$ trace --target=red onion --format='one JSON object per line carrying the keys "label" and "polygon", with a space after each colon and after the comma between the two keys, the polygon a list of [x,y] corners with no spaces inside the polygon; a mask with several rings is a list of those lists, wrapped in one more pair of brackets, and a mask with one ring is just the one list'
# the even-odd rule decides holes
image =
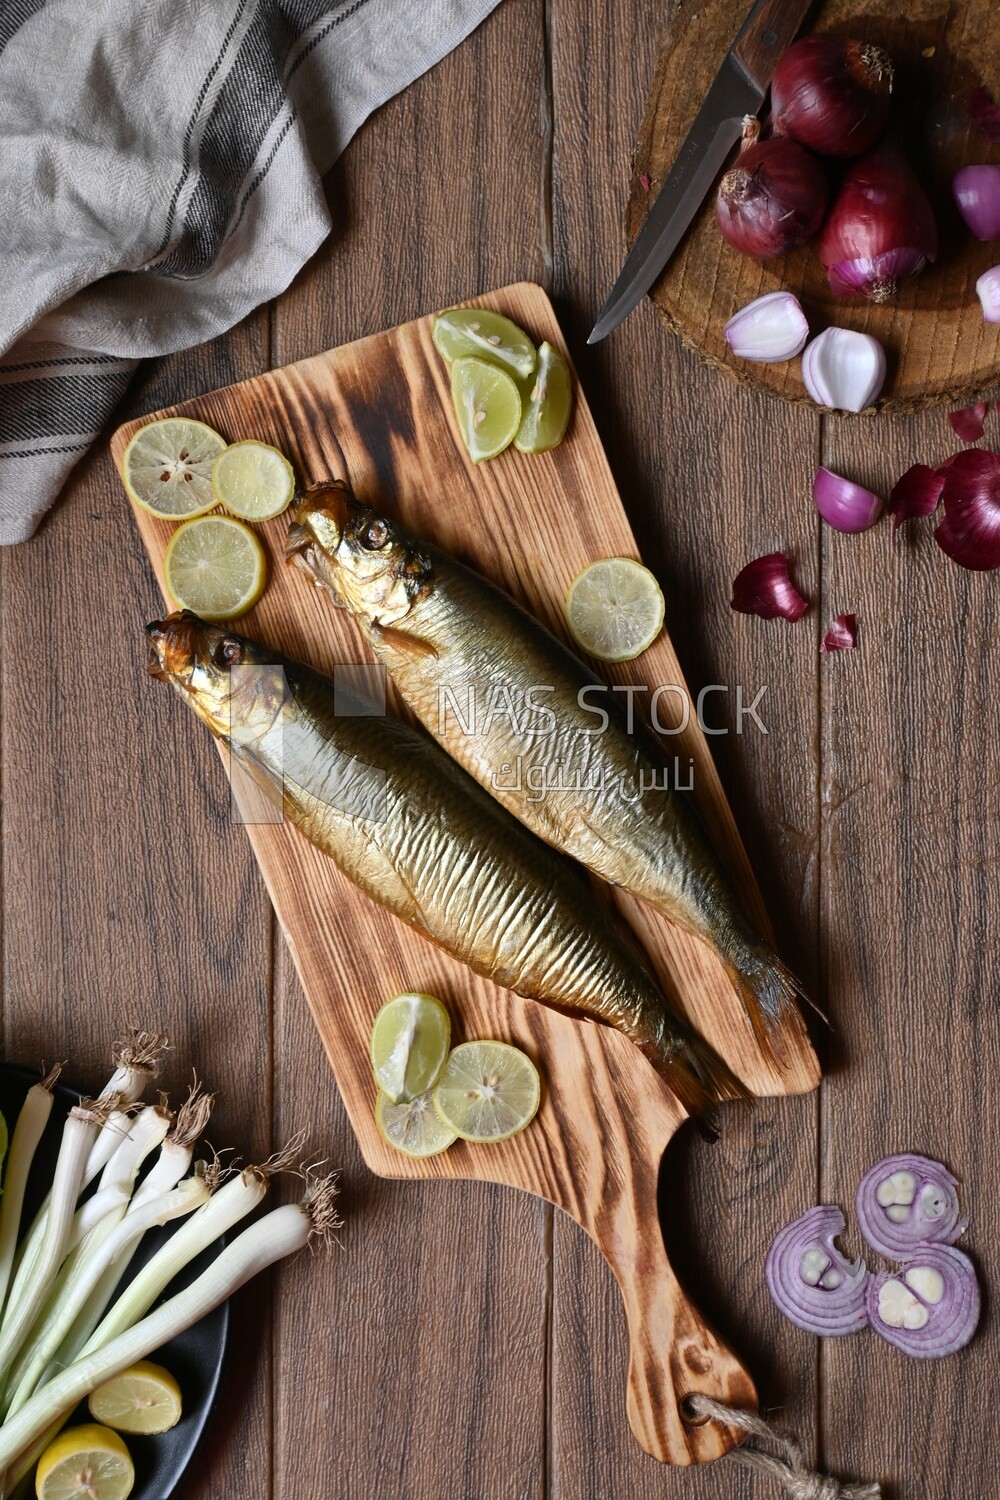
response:
{"label": "red onion", "polygon": [[890,494],[887,508],[893,519],[895,529],[905,520],[931,515],[937,509],[944,483],[944,475],[922,464],[915,464],[908,469],[893,488]]}
{"label": "red onion", "polygon": [[851,165],[831,209],[820,240],[819,251],[832,291],[844,296],[862,293],[876,303],[895,297],[900,281],[921,271],[927,263],[935,260],[938,250],[938,232],[930,202],[912,170],[894,146],[884,144]]}
{"label": "red onion", "polygon": [[948,413],[948,421],[956,434],[964,443],[975,443],[984,436],[984,423],[988,408],[985,403],[979,403]]}
{"label": "red onion", "polygon": [[942,466],[940,472],[944,478],[941,497],[944,508],[944,518],[933,532],[938,545],[955,561],[970,570],[987,571],[1000,567],[1000,454],[981,448],[969,448],[955,455]]}
{"label": "red onion", "polygon": [[827,207],[827,183],[821,166],[804,148],[787,138],[775,137],[762,141],[756,139],[760,123],[754,119],[744,135],[744,148],[734,165],[722,178],[716,199],[716,217],[722,235],[733,248],[758,259],[767,259],[799,246],[818,232]]}
{"label": "red onion", "polygon": [[840,410],[861,411],[873,402],[881,390],[886,374],[886,360],[883,348],[872,336],[847,329],[832,327],[825,330],[808,344],[803,352],[801,369],[803,381],[809,396],[820,405]]}
{"label": "red onion", "polygon": [[919,1155],[904,1153],[878,1161],[863,1177],[856,1193],[856,1210],[861,1231],[866,1241],[873,1249],[890,1258],[904,1258],[914,1253],[916,1248],[930,1242],[950,1244],[960,1236],[967,1225],[960,1218],[955,1178],[941,1163]]}
{"label": "red onion", "polygon": [[820,514],[834,529],[847,533],[859,533],[871,527],[880,516],[883,506],[881,498],[872,492],[821,466],[816,472],[813,483],[813,493],[816,506]]}
{"label": "red onion", "polygon": [[765,1260],[765,1279],[772,1298],[783,1315],[804,1331],[823,1336],[842,1336],[862,1330],[867,1324],[865,1289],[870,1273],[861,1261],[848,1262],[833,1241],[845,1228],[844,1216],[838,1206],[826,1205],[815,1207],[778,1232]]}
{"label": "red onion", "polygon": [[976,282],[976,291],[982,305],[984,321],[991,323],[1000,323],[1000,265],[987,270]]}
{"label": "red onion", "polygon": [[980,134],[991,141],[1000,142],[1000,109],[989,90],[980,86],[971,91],[969,105],[969,112],[974,126]]}
{"label": "red onion", "polygon": [[970,165],[959,170],[953,178],[953,190],[957,206],[968,227],[982,242],[1000,237],[1000,165]]}
{"label": "red onion", "polygon": [[968,1256],[951,1246],[927,1245],[914,1248],[900,1272],[882,1272],[870,1279],[866,1288],[867,1315],[872,1328],[885,1340],[914,1358],[941,1358],[955,1353],[970,1342],[980,1317],[980,1293],[975,1270]]}
{"label": "red onion", "polygon": [[778,62],[771,82],[771,107],[776,129],[820,154],[838,157],[856,156],[873,146],[887,126],[893,80],[893,65],[886,53],[876,45],[812,34],[793,43]]}
{"label": "red onion", "polygon": [[777,551],[754,559],[740,571],[734,580],[731,607],[738,612],[757,615],[764,619],[782,618],[794,622],[809,610],[809,603],[796,589],[790,578],[787,557],[783,552]]}
{"label": "red onion", "polygon": [[821,642],[819,653],[823,654],[855,648],[857,635],[857,616],[853,614],[839,614],[828,628]]}
{"label": "red onion", "polygon": [[808,324],[797,298],[790,292],[776,291],[759,297],[738,311],[725,325],[724,335],[735,356],[760,362],[777,362],[786,360],[801,352],[808,338]]}

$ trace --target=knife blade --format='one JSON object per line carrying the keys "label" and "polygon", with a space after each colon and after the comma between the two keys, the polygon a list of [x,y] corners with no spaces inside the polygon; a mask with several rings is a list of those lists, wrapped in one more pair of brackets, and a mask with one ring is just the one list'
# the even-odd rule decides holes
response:
{"label": "knife blade", "polygon": [[660,190],[587,341],[590,345],[606,337],[641,301],[668,262],[740,135],[744,116],[760,111],[777,61],[798,32],[813,0],[757,0],[727,55]]}

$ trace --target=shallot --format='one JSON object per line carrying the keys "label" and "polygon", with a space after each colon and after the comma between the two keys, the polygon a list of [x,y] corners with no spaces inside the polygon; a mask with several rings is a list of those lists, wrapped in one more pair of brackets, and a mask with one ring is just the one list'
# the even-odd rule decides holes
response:
{"label": "shallot", "polygon": [[893,64],[885,52],[876,45],[819,34],[800,38],[787,49],[775,68],[771,84],[771,106],[776,129],[821,154],[838,157],[856,156],[873,146],[887,126],[893,81]]}
{"label": "shallot", "polygon": [[716,197],[716,217],[721,232],[728,243],[741,252],[758,259],[768,259],[799,246],[816,234],[822,224],[827,204],[827,182],[821,165],[801,146],[786,137],[758,140],[759,122],[751,117],[744,135],[744,147],[735,164],[724,174]]}
{"label": "shallot", "polygon": [[861,1260],[849,1262],[835,1245],[835,1238],[846,1228],[843,1213],[834,1205],[821,1205],[810,1210],[778,1232],[765,1260],[765,1279],[771,1295],[781,1313],[802,1330],[822,1336],[841,1336],[861,1331],[868,1322],[865,1293],[869,1272]]}
{"label": "shallot", "polygon": [[819,405],[836,409],[858,412],[871,405],[881,390],[886,374],[886,358],[881,344],[872,336],[844,328],[830,327],[806,345],[802,358],[802,377],[808,393]]}
{"label": "shallot", "polygon": [[983,311],[984,321],[990,323],[1000,323],[1000,264],[984,272],[976,281],[976,289]]}
{"label": "shallot", "polygon": [[1000,164],[966,165],[956,173],[953,180],[953,190],[957,206],[968,227],[982,241],[1000,238]]}
{"label": "shallot", "polygon": [[911,466],[896,483],[890,493],[887,508],[893,518],[894,528],[898,528],[903,521],[932,514],[938,506],[944,483],[944,475],[922,463]]}
{"label": "shallot", "polygon": [[876,303],[892,300],[902,280],[919,273],[938,253],[938,230],[928,197],[906,160],[892,143],[884,143],[851,165],[831,208],[818,247],[832,290],[843,297],[860,293]]}
{"label": "shallot", "polygon": [[907,1257],[918,1246],[928,1242],[952,1243],[964,1231],[965,1223],[960,1220],[955,1178],[941,1163],[916,1154],[904,1153],[878,1161],[862,1178],[856,1194],[856,1210],[860,1229],[866,1241],[873,1249],[890,1258]]}
{"label": "shallot", "polygon": [[944,482],[940,493],[945,515],[935,530],[934,537],[938,544],[954,561],[971,570],[988,571],[1000,567],[1000,454],[981,448],[970,448],[957,453],[941,467]]}
{"label": "shallot", "polygon": [[882,511],[883,503],[878,495],[824,467],[820,467],[816,472],[813,483],[813,495],[818,512],[834,529],[847,533],[858,533],[868,529],[877,521]]}
{"label": "shallot", "polygon": [[733,584],[731,607],[738,612],[757,615],[764,619],[783,618],[793,623],[809,610],[808,601],[798,592],[790,578],[787,556],[779,550],[753,560],[738,573]]}
{"label": "shallot", "polygon": [[881,1272],[869,1281],[866,1291],[868,1321],[876,1333],[912,1358],[939,1358],[954,1354],[970,1342],[979,1321],[981,1297],[975,1270],[968,1256],[950,1245],[926,1245],[915,1247],[901,1272]]}
{"label": "shallot", "polygon": [[723,331],[730,348],[737,357],[759,362],[777,362],[786,360],[801,352],[809,336],[808,323],[798,300],[791,292],[777,291],[759,297],[738,311],[727,323]]}

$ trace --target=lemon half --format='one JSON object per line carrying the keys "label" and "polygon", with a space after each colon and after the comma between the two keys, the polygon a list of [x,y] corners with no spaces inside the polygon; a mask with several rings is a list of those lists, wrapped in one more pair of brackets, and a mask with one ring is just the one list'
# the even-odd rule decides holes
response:
{"label": "lemon half", "polygon": [[38,1463],[35,1479],[35,1493],[39,1500],[126,1500],[134,1485],[135,1474],[129,1451],[121,1438],[107,1427],[95,1424],[85,1424],[63,1431],[45,1450]]}
{"label": "lemon half", "polygon": [[143,426],[132,437],[122,457],[122,477],[127,492],[134,503],[153,514],[167,519],[182,520],[201,515],[217,504],[212,482],[212,469],[216,459],[226,447],[225,440],[207,424],[189,418],[169,417]]}
{"label": "lemon half", "polygon": [[566,619],[574,640],[588,654],[598,659],[613,662],[631,660],[651,645],[662,628],[665,608],[663,594],[653,574],[634,559],[615,557],[595,562],[582,571],[572,583],[566,600]]}
{"label": "lemon half", "polygon": [[176,1425],[182,1414],[182,1397],[177,1381],[167,1369],[144,1359],[112,1377],[94,1390],[88,1400],[89,1411],[95,1420],[119,1431],[131,1434],[152,1434],[165,1432]]}

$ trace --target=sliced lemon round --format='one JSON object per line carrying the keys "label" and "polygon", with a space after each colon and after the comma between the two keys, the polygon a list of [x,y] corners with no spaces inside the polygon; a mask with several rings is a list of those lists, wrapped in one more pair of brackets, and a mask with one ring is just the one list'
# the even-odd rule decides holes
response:
{"label": "sliced lemon round", "polygon": [[134,1485],[134,1468],[127,1447],[117,1433],[98,1424],[84,1424],[64,1431],[47,1447],[36,1466],[35,1493],[39,1500],[126,1500]]}
{"label": "sliced lemon round", "polygon": [[246,440],[229,445],[214,461],[211,478],[216,500],[232,514],[247,521],[264,521],[278,516],[286,510],[293,497],[295,489],[295,473],[289,461],[278,449],[255,440]]}
{"label": "sliced lemon round", "polygon": [[122,475],[127,493],[136,504],[155,515],[169,519],[182,520],[204,514],[217,504],[212,482],[212,470],[215,460],[226,447],[225,440],[207,424],[189,418],[168,417],[144,426],[135,433],[126,447],[122,460]]}
{"label": "sliced lemon round", "polygon": [[176,1425],[182,1414],[182,1399],[179,1386],[172,1374],[163,1367],[144,1359],[112,1377],[93,1391],[88,1398],[88,1409],[95,1420],[118,1431],[133,1434],[153,1434],[165,1432]]}
{"label": "sliced lemon round", "polygon": [[399,1152],[412,1157],[425,1158],[446,1150],[457,1139],[457,1133],[445,1124],[436,1112],[430,1090],[411,1100],[395,1103],[381,1090],[375,1104],[375,1124],[382,1139]]}
{"label": "sliced lemon round", "polygon": [[631,660],[649,647],[660,632],[664,618],[664,598],[656,579],[648,569],[632,559],[616,557],[597,561],[582,571],[573,582],[568,593],[565,610],[567,623],[576,643],[593,658],[612,662]]}
{"label": "sliced lemon round", "polygon": [[524,1129],[534,1117],[540,1103],[540,1078],[534,1063],[519,1049],[497,1040],[463,1042],[452,1051],[433,1092],[434,1107],[442,1122],[464,1140],[482,1143],[503,1141]]}
{"label": "sliced lemon round", "polygon": [[432,337],[437,350],[449,364],[468,356],[477,357],[506,370],[521,379],[527,378],[535,368],[537,356],[534,345],[517,325],[503,315],[488,310],[472,308],[453,308],[438,315],[434,321]]}
{"label": "sliced lemon round", "polygon": [[219,621],[236,618],[254,605],[263,591],[266,579],[265,555],[258,538],[241,522],[218,514],[191,520],[180,526],[171,538],[164,557],[164,574],[169,592],[179,607],[190,609],[206,620]]}
{"label": "sliced lemon round", "polygon": [[521,419],[521,398],[513,378],[502,370],[476,358],[460,358],[452,366],[451,389],[456,414],[463,440],[473,462],[478,463],[498,455],[510,444],[518,430]]}
{"label": "sliced lemon round", "polygon": [[538,362],[535,372],[523,384],[522,419],[513,443],[519,450],[528,453],[543,453],[560,444],[568,425],[572,404],[572,382],[568,363],[548,342],[543,342],[538,351]]}
{"label": "sliced lemon round", "polygon": [[433,1087],[447,1058],[450,1045],[450,1019],[444,1006],[435,997],[420,993],[403,993],[388,1001],[377,1014],[371,1036],[370,1053],[376,1083],[393,1104],[411,1100]]}

